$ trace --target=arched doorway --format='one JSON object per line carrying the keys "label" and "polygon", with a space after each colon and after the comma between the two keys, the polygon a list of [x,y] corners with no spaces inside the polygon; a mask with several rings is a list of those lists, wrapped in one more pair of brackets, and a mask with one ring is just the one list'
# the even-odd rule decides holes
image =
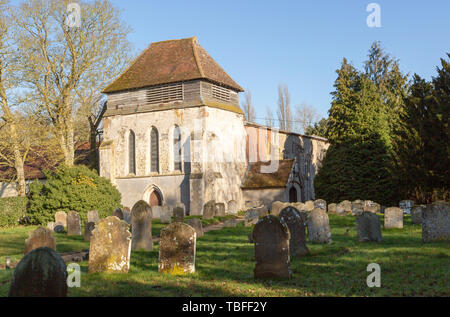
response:
{"label": "arched doorway", "polygon": [[297,197],[298,197],[297,194],[297,189],[293,186],[292,186],[289,191],[289,202],[292,203],[298,202]]}
{"label": "arched doorway", "polygon": [[153,190],[150,195],[149,202],[150,206],[162,206],[162,198],[160,194],[157,190]]}

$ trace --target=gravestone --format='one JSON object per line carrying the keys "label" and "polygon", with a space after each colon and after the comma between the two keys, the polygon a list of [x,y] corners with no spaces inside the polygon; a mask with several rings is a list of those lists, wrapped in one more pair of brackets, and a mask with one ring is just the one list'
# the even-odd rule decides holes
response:
{"label": "gravestone", "polygon": [[215,217],[225,217],[225,204],[223,203],[216,203],[215,206],[216,207],[215,210]]}
{"label": "gravestone", "polygon": [[216,213],[216,205],[214,200],[210,200],[212,201],[208,201],[204,206],[203,211],[203,219],[213,219]]}
{"label": "gravestone", "polygon": [[374,213],[379,213],[381,212],[381,208],[380,204],[377,203],[370,200],[365,200],[363,203],[363,211],[366,211]]}
{"label": "gravestone", "polygon": [[162,206],[152,206],[152,215],[153,219],[160,219],[161,217],[162,210]]}
{"label": "gravestone", "polygon": [[122,210],[123,216],[123,220],[125,221],[129,224],[131,224],[131,212],[130,208],[126,207],[125,206]]}
{"label": "gravestone", "polygon": [[323,243],[331,243],[331,235],[328,214],[322,209],[316,208],[309,213],[307,221],[308,235],[310,242]]}
{"label": "gravestone", "polygon": [[245,223],[245,227],[249,227],[256,224],[258,222],[259,218],[259,214],[258,210],[254,209],[253,209],[246,211],[244,225]]}
{"label": "gravestone", "polygon": [[57,233],[64,233],[65,231],[64,225],[60,222],[56,222],[54,226],[53,231]]}
{"label": "gravestone", "polygon": [[315,208],[314,203],[314,201],[308,200],[310,201],[306,201],[304,205],[305,211],[310,212]]}
{"label": "gravestone", "polygon": [[[346,200],[345,200],[341,202],[337,205],[339,206],[343,209],[345,213],[351,213],[352,211],[352,203],[350,201]],[[339,213],[337,209],[338,215]]]}
{"label": "gravestone", "polygon": [[120,220],[124,220],[124,214],[121,208],[116,208],[113,213],[112,216],[114,216],[120,219]]}
{"label": "gravestone", "polygon": [[283,209],[284,203],[280,201],[276,201],[272,203],[271,208],[271,214],[275,216],[278,216],[281,210]]}
{"label": "gravestone", "polygon": [[185,212],[183,208],[178,206],[174,208],[173,211],[174,222],[179,222],[183,223],[184,222]]}
{"label": "gravestone", "polygon": [[224,222],[224,227],[227,228],[236,227],[237,225],[237,220],[235,219],[228,219],[228,220]]}
{"label": "gravestone", "polygon": [[362,214],[364,210],[363,209],[363,201],[359,200],[356,200],[351,203],[352,205],[352,211],[351,209],[352,215],[356,216]]}
{"label": "gravestone", "polygon": [[314,201],[314,208],[323,209],[321,210],[327,211],[327,202],[325,200],[321,199],[318,199]]}
{"label": "gravestone", "polygon": [[133,207],[131,211],[131,219],[132,239],[132,243],[131,250],[144,250],[149,251],[153,250],[152,229],[152,209],[149,204],[142,200],[139,200]]}
{"label": "gravestone", "polygon": [[422,224],[422,216],[423,210],[427,207],[423,205],[416,205],[412,207],[411,212],[411,219],[413,224]]}
{"label": "gravestone", "polygon": [[93,210],[91,211],[89,211],[87,215],[87,221],[88,223],[91,222],[97,223],[99,220],[99,216],[97,211]]}
{"label": "gravestone", "polygon": [[289,245],[290,255],[293,256],[303,256],[308,255],[309,251],[306,245],[306,238],[304,222],[298,210],[292,207],[287,207],[281,211],[279,215],[280,221],[288,226],[290,235]]}
{"label": "gravestone", "polygon": [[32,251],[24,256],[15,268],[10,287],[9,297],[66,297],[68,288],[67,283],[67,271],[66,266],[61,256],[52,249],[47,247],[40,247]]}
{"label": "gravestone", "polygon": [[92,231],[94,230],[96,222],[85,222],[84,231],[84,241],[90,241],[92,235]]}
{"label": "gravestone", "polygon": [[55,222],[48,222],[47,224],[47,228],[52,231],[54,230],[55,226]]}
{"label": "gravestone", "polygon": [[385,229],[398,228],[403,228],[403,210],[397,207],[389,207],[391,208],[386,208],[384,215],[384,227]]}
{"label": "gravestone", "polygon": [[450,241],[450,219],[449,215],[450,211],[450,203],[442,201],[438,201],[426,206],[426,207],[422,212],[422,238],[423,242],[442,241]]}
{"label": "gravestone", "polygon": [[47,228],[42,227],[38,227],[36,230],[29,232],[29,236],[25,243],[25,249],[24,254],[28,253],[35,249],[42,247],[48,247],[56,251],[56,241],[51,230]]}
{"label": "gravestone", "polygon": [[194,273],[195,269],[196,239],[196,230],[185,223],[175,222],[161,230],[159,248],[159,260],[158,271],[161,273],[176,275]]}
{"label": "gravestone", "polygon": [[165,224],[170,224],[172,221],[172,211],[170,207],[166,205],[161,207],[160,222],[160,223]]}
{"label": "gravestone", "polygon": [[202,237],[204,233],[203,230],[203,226],[201,220],[197,218],[191,218],[186,221],[186,224],[190,225],[191,227],[195,229],[197,235],[197,239],[198,238]]}
{"label": "gravestone", "polygon": [[399,202],[399,208],[402,209],[404,213],[409,214],[410,214],[411,210],[411,209],[414,205],[414,201],[410,200],[403,200]]}
{"label": "gravestone", "polygon": [[333,204],[329,204],[328,207],[328,213],[333,214],[337,214],[337,204],[335,203],[331,203]]}
{"label": "gravestone", "polygon": [[335,211],[336,215],[342,216],[346,216],[347,214],[347,213],[343,205],[339,204],[336,205],[336,209]]}
{"label": "gravestone", "polygon": [[77,235],[81,236],[81,220],[80,216],[77,212],[73,211],[70,211],[67,216],[67,235],[71,236],[72,235]]}
{"label": "gravestone", "polygon": [[232,200],[230,201],[229,201],[227,206],[228,208],[228,213],[234,215],[238,213],[238,205],[236,201]]}
{"label": "gravestone", "polygon": [[365,210],[362,214],[356,217],[356,227],[358,239],[361,242],[382,242],[382,236],[381,225],[379,217],[374,213]]}
{"label": "gravestone", "polygon": [[255,261],[254,278],[290,278],[292,274],[290,267],[289,243],[290,237],[288,226],[280,221],[278,217],[270,215],[261,219],[254,227],[252,235],[252,240],[254,241],[255,253]]}
{"label": "gravestone", "polygon": [[67,215],[64,211],[60,211],[55,213],[55,223],[60,223],[64,226],[62,227],[67,227]]}
{"label": "gravestone", "polygon": [[119,273],[127,273],[130,267],[131,239],[132,235],[129,231],[129,225],[124,221],[114,216],[110,216],[99,221],[96,225],[92,233],[90,244],[88,273],[104,272]]}
{"label": "gravestone", "polygon": [[267,216],[269,214],[268,209],[264,206],[254,209],[258,211],[259,218],[261,218]]}

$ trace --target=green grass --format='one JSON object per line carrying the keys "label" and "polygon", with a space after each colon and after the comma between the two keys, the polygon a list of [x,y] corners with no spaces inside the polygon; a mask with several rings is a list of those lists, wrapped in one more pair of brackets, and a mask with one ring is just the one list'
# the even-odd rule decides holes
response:
{"label": "green grass", "polygon": [[[82,270],[81,288],[71,288],[68,296],[266,296],[450,296],[449,270],[450,262],[450,243],[440,242],[423,244],[421,238],[421,226],[412,224],[409,216],[405,216],[404,229],[383,230],[383,242],[379,244],[375,243],[359,243],[356,238],[355,220],[352,216],[342,217],[330,215],[333,243],[328,245],[308,244],[311,253],[307,257],[291,259],[292,279],[283,281],[271,280],[255,281],[253,277],[254,261],[254,247],[246,241],[251,228],[246,228],[241,224],[235,228],[225,228],[219,231],[210,231],[197,241],[196,273],[188,276],[171,276],[158,274],[158,244],[152,252],[131,252],[131,268],[129,274],[87,274],[88,262],[80,262]],[[7,254],[16,259],[21,258],[27,233],[32,227],[0,230],[0,262]],[[57,233],[57,252],[63,252],[86,249],[88,245],[79,237],[68,237]],[[369,263],[378,263],[381,267],[381,288],[367,288],[366,281],[368,274],[365,269]],[[7,296],[12,271],[0,271],[0,296]],[[153,225],[154,235],[164,226],[155,221]]]}

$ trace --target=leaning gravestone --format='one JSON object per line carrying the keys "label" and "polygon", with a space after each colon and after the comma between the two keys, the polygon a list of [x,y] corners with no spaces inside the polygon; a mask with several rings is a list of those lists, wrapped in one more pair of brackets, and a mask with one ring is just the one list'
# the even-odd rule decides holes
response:
{"label": "leaning gravestone", "polygon": [[281,210],[283,209],[284,203],[279,201],[276,201],[272,203],[271,208],[271,214],[275,216],[278,216]]}
{"label": "leaning gravestone", "polygon": [[93,211],[89,211],[87,215],[87,221],[88,223],[91,222],[97,223],[99,220],[99,216],[97,211],[95,210],[91,210]]}
{"label": "leaning gravestone", "polygon": [[67,215],[64,211],[60,211],[55,213],[55,223],[60,223],[64,226],[62,227],[67,227]]}
{"label": "leaning gravestone", "polygon": [[52,230],[42,227],[36,228],[36,230],[29,232],[29,238],[25,242],[25,249],[24,254],[28,253],[35,249],[42,247],[48,247],[56,251],[56,241],[53,235]]}
{"label": "leaning gravestone", "polygon": [[255,226],[253,230],[252,237],[255,247],[255,261],[254,278],[290,278],[292,274],[290,267],[289,243],[290,237],[288,226],[280,221],[278,217],[270,215],[261,219]]}
{"label": "leaning gravestone", "polygon": [[404,200],[399,202],[399,208],[403,210],[404,213],[409,214],[410,214],[411,210],[411,209],[414,205],[414,201],[410,200]]}
{"label": "leaning gravestone", "polygon": [[99,221],[92,233],[90,245],[89,258],[89,264],[88,273],[104,272],[121,273],[128,273],[130,265],[131,239],[132,235],[129,231],[129,225],[124,221],[114,216],[110,216]]}
{"label": "leaning gravestone", "polygon": [[133,207],[131,211],[131,219],[132,239],[132,243],[131,250],[144,250],[149,251],[153,250],[152,229],[152,209],[149,204],[142,200],[139,200]]}
{"label": "leaning gravestone", "polygon": [[238,210],[238,206],[236,201],[232,200],[230,201],[229,201],[227,206],[228,208],[228,213],[231,214],[237,214]]}
{"label": "leaning gravestone", "polygon": [[213,219],[216,213],[216,205],[214,200],[210,200],[212,201],[208,201],[204,206],[203,211],[203,219]]}
{"label": "leaning gravestone", "polygon": [[314,208],[323,209],[321,210],[327,211],[327,204],[325,200],[321,199],[318,199],[314,201]]}
{"label": "leaning gravestone", "polygon": [[450,211],[450,203],[442,201],[438,201],[426,206],[422,214],[422,238],[423,242],[442,241],[450,241],[450,219],[449,215]]}
{"label": "leaning gravestone", "polygon": [[61,256],[52,249],[47,247],[40,247],[32,251],[24,256],[15,268],[10,287],[9,297],[66,297],[68,288],[67,283],[67,271],[66,266]]}
{"label": "leaning gravestone", "polygon": [[369,241],[378,242],[382,242],[382,237],[381,226],[379,217],[374,213],[365,210],[362,214],[356,217],[356,225],[358,240],[361,242],[371,242]]}
{"label": "leaning gravestone", "polygon": [[249,227],[256,224],[258,222],[259,218],[259,214],[258,210],[254,209],[253,209],[246,211],[244,225],[245,223],[245,227]]}
{"label": "leaning gravestone", "polygon": [[289,247],[291,256],[303,256],[308,255],[309,251],[306,245],[306,239],[304,222],[299,212],[295,208],[291,207],[287,207],[280,212],[279,216],[281,223],[284,223],[288,226],[290,234]]}
{"label": "leaning gravestone", "polygon": [[331,235],[328,214],[322,209],[316,208],[309,213],[307,221],[308,237],[311,242],[322,243],[331,243]]}
{"label": "leaning gravestone", "polygon": [[397,207],[389,207],[391,208],[386,208],[384,215],[384,227],[385,229],[398,228],[403,228],[403,210]]}
{"label": "leaning gravestone", "polygon": [[158,271],[161,273],[165,273],[174,275],[194,273],[195,269],[196,239],[196,230],[187,224],[178,222],[174,222],[161,230],[159,248],[159,260]]}
{"label": "leaning gravestone", "polygon": [[124,214],[121,208],[116,208],[113,213],[112,215],[120,219],[120,220],[124,220]]}
{"label": "leaning gravestone", "polygon": [[84,231],[84,241],[90,241],[92,235],[92,231],[94,230],[96,222],[85,222]]}
{"label": "leaning gravestone", "polygon": [[174,208],[173,211],[174,222],[179,222],[183,223],[184,222],[185,212],[183,208],[177,206],[177,207]]}
{"label": "leaning gravestone", "polygon": [[310,201],[306,201],[305,204],[304,209],[305,207],[305,211],[310,212],[315,208],[314,203],[314,201],[308,200]]}
{"label": "leaning gravestone", "polygon": [[191,227],[195,229],[197,235],[197,239],[198,238],[202,237],[204,233],[203,232],[203,226],[201,220],[197,218],[191,218],[186,221],[186,224],[190,225]]}
{"label": "leaning gravestone", "polygon": [[363,211],[366,211],[374,213],[379,213],[381,212],[381,208],[380,204],[377,203],[370,200],[365,200],[363,203]]}
{"label": "leaning gravestone", "polygon": [[74,211],[70,211],[67,216],[67,235],[77,235],[81,236],[81,219],[79,214],[78,213]]}
{"label": "leaning gravestone", "polygon": [[417,205],[411,208],[411,219],[413,224],[422,224],[422,216],[423,210],[427,207],[422,205],[421,205]]}
{"label": "leaning gravestone", "polygon": [[160,223],[165,224],[170,224],[172,221],[172,214],[170,206],[166,206],[168,205],[161,207],[160,219]]}
{"label": "leaning gravestone", "polygon": [[216,203],[215,216],[218,217],[225,217],[225,204],[223,203]]}

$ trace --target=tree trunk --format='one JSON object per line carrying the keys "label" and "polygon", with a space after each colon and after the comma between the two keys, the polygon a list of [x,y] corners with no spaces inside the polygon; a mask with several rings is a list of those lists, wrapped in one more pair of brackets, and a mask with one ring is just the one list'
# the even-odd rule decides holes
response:
{"label": "tree trunk", "polygon": [[10,131],[13,145],[14,161],[14,166],[16,171],[17,177],[17,191],[19,196],[26,196],[26,183],[24,169],[24,164],[22,156],[20,151],[19,142],[18,138],[15,124],[11,123],[10,127]]}

